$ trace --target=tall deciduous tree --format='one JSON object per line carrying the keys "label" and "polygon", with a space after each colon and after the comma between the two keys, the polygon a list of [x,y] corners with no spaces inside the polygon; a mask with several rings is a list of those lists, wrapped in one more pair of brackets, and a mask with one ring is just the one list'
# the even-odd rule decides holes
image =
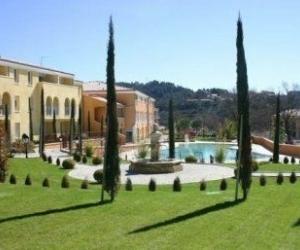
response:
{"label": "tall deciduous tree", "polygon": [[[104,176],[102,185],[103,189],[109,193],[111,201],[114,201],[114,199],[119,187],[120,177],[119,155],[118,140],[118,131],[117,108],[116,98],[115,83],[115,78],[114,65],[115,61],[114,50],[114,38],[113,25],[112,18],[110,18],[109,27],[109,37],[107,55],[106,79],[107,89],[107,130],[105,146],[104,166],[103,173]],[[101,201],[105,200],[104,199],[104,193],[102,189]]]}
{"label": "tall deciduous tree", "polygon": [[74,99],[72,99],[71,104],[71,111],[70,122],[69,126],[70,124],[69,133],[69,153],[72,154],[72,147],[74,134],[75,118],[75,103]]}
{"label": "tall deciduous tree", "polygon": [[82,106],[83,105],[79,104],[79,110],[78,125],[79,141],[79,151],[81,155],[82,153]]}
{"label": "tall deciduous tree", "polygon": [[[251,184],[251,171],[252,173],[251,164],[251,140],[249,120],[249,102],[248,85],[247,68],[244,48],[243,43],[243,30],[241,18],[239,16],[237,23],[237,38],[236,42],[237,52],[237,99],[238,121],[238,132],[243,134],[237,138],[242,138],[242,141],[239,140],[238,144],[241,158],[240,161],[240,180],[243,192],[243,199],[246,200]],[[243,127],[241,129],[241,123]],[[241,116],[242,118],[242,123],[241,120]]]}
{"label": "tall deciduous tree", "polygon": [[273,163],[278,163],[279,161],[279,147],[280,129],[280,94],[278,94],[276,100],[276,110],[275,127],[274,139],[273,156]]}
{"label": "tall deciduous tree", "polygon": [[33,130],[32,115],[32,111],[31,102],[31,98],[28,99],[29,111],[29,135],[30,141],[33,141]]}
{"label": "tall deciduous tree", "polygon": [[173,102],[172,97],[169,101],[169,116],[168,120],[169,134],[169,157],[170,159],[174,159],[175,157],[175,142],[174,125],[174,119],[173,106]]}
{"label": "tall deciduous tree", "polygon": [[44,102],[44,91],[42,87],[41,92],[41,106],[40,123],[40,128],[39,145],[39,151],[41,157],[44,151],[45,137],[44,120],[45,122]]}

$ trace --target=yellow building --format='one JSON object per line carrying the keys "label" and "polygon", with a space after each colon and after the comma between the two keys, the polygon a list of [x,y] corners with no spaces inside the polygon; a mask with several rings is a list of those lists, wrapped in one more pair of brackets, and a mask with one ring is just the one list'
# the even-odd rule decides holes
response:
{"label": "yellow building", "polygon": [[57,136],[61,134],[68,134],[71,104],[72,98],[75,102],[75,119],[78,120],[78,105],[80,104],[82,96],[82,87],[81,82],[75,80],[74,75],[69,73],[25,63],[4,59],[0,59],[0,120],[3,126],[4,116],[4,106],[8,104],[10,131],[10,137],[12,141],[19,139],[23,133],[29,135],[29,97],[31,101],[34,140],[38,140],[39,136],[41,107],[41,89],[44,88],[45,116],[45,130],[46,140],[54,140],[53,129],[53,114],[55,111],[56,117],[56,126]]}
{"label": "yellow building", "polygon": [[[126,142],[137,142],[148,139],[152,131],[155,120],[155,100],[139,91],[132,89],[116,86],[117,98],[117,109],[119,125],[119,132],[124,135]],[[90,116],[90,128],[92,136],[100,134],[101,122],[102,117],[106,118],[106,84],[98,81],[93,82],[88,82],[83,85],[83,95],[84,117],[84,130],[88,135],[88,116]]]}

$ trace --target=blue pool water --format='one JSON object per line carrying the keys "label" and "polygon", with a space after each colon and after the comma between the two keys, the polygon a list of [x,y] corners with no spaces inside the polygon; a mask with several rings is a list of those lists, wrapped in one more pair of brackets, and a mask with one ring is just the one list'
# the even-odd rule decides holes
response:
{"label": "blue pool water", "polygon": [[[177,146],[175,150],[175,154],[177,159],[183,159],[187,156],[192,155],[200,159],[204,158],[204,159],[207,164],[210,160],[210,154],[214,157],[217,150],[221,147],[224,149],[225,153],[225,162],[234,161],[236,156],[236,150],[234,145],[223,144],[201,143],[182,143]],[[252,159],[268,160],[269,156],[252,152]],[[161,150],[161,157],[162,159],[166,159],[168,158],[168,154],[169,152],[167,148],[162,147]]]}

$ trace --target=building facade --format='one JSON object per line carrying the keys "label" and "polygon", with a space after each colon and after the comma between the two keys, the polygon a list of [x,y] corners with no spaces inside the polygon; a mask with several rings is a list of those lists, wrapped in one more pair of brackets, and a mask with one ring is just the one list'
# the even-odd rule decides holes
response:
{"label": "building facade", "polygon": [[[133,142],[134,143],[146,140],[152,132],[154,123],[156,118],[155,100],[152,98],[138,91],[132,89],[116,86],[117,98],[117,112],[119,124],[119,133],[124,136],[126,142],[129,143]],[[88,133],[89,126],[92,134],[99,134],[101,126],[101,119],[105,119],[106,115],[106,84],[102,82],[96,81],[94,82],[88,82],[83,85],[83,95],[84,117],[84,129],[85,133]]]}
{"label": "building facade", "polygon": [[[78,120],[78,107],[81,102],[82,96],[82,87],[81,82],[75,80],[74,75],[69,73],[16,61],[4,59],[0,59],[0,83],[1,87],[0,94],[0,126],[4,126],[4,115],[5,105],[7,105],[9,113],[9,125],[11,142],[21,138],[22,134],[29,134],[29,129],[30,125],[29,118],[29,101],[30,99],[32,114],[33,134],[34,140],[39,140],[39,136],[41,111],[41,90],[44,89],[45,131],[46,140],[49,139],[55,140],[55,137],[61,134],[67,134],[69,130],[69,123],[71,111],[71,101],[74,100],[75,104],[75,120]],[[55,112],[56,120],[54,129],[53,116]],[[56,135],[53,134],[56,129]]]}

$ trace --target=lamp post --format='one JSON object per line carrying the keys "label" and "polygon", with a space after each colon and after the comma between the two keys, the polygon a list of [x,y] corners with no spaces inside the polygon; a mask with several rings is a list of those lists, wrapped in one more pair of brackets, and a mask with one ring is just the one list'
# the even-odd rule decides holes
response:
{"label": "lamp post", "polygon": [[60,143],[60,152],[62,149],[62,142],[63,138],[61,134],[58,138]]}
{"label": "lamp post", "polygon": [[29,136],[27,134],[23,134],[22,136],[22,140],[25,146],[25,153],[27,159],[28,157],[28,150]]}

